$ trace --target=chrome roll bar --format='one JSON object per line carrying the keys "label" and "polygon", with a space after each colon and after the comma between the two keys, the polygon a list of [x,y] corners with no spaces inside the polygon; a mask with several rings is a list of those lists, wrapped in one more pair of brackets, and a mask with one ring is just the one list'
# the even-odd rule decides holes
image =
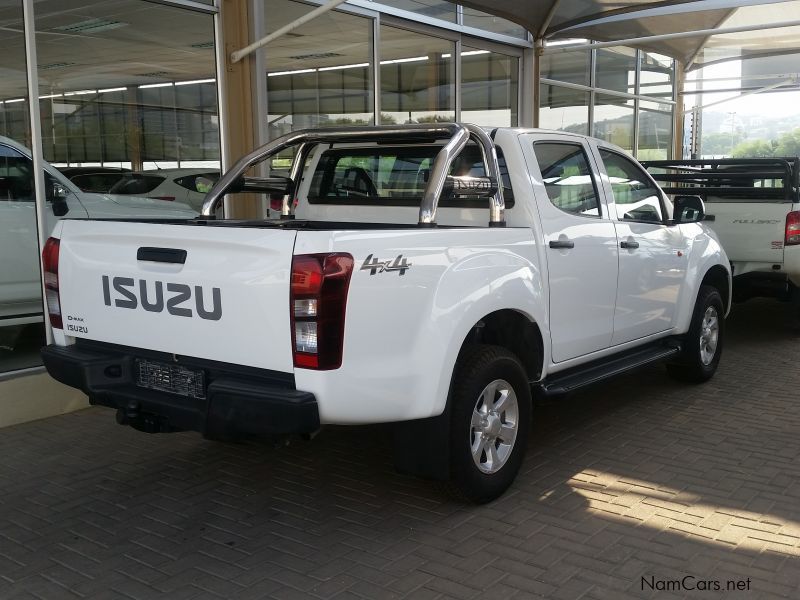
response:
{"label": "chrome roll bar", "polygon": [[292,213],[292,203],[297,193],[304,165],[314,145],[321,143],[395,141],[400,142],[421,139],[425,141],[448,140],[435,157],[420,205],[418,222],[420,226],[434,226],[438,203],[453,161],[471,139],[476,142],[480,149],[487,178],[496,184],[497,191],[490,199],[490,226],[504,226],[504,211],[503,188],[494,143],[484,130],[474,125],[451,124],[431,124],[388,126],[311,129],[299,130],[280,137],[264,145],[238,160],[228,172],[223,175],[206,196],[201,213],[203,217],[212,217],[226,193],[252,166],[293,146],[299,146],[290,171],[291,193],[284,196],[281,213],[282,218],[290,218]]}
{"label": "chrome roll bar", "polygon": [[438,202],[444,187],[445,179],[455,158],[463,149],[469,140],[470,135],[468,130],[461,125],[454,132],[450,139],[437,154],[431,167],[426,187],[424,191],[420,207],[418,224],[424,226],[430,226],[434,224]]}
{"label": "chrome roll bar", "polygon": [[489,136],[484,129],[472,124],[465,124],[465,126],[473,137],[478,141],[478,145],[481,151],[486,173],[497,185],[497,190],[494,195],[490,198],[490,213],[489,226],[502,226],[505,224],[504,215],[505,206],[503,194],[503,183],[499,168],[498,158],[496,148],[493,141]]}

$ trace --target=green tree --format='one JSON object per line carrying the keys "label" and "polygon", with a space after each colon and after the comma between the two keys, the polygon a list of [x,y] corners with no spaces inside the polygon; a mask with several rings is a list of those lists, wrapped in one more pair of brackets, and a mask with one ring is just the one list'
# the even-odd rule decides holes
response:
{"label": "green tree", "polygon": [[774,144],[768,141],[762,140],[752,140],[741,143],[734,148],[731,154],[735,158],[764,158],[774,156],[775,148]]}
{"label": "green tree", "polygon": [[800,128],[794,130],[793,131],[782,134],[774,144],[774,156],[789,157],[800,157]]}
{"label": "green tree", "polygon": [[729,155],[733,147],[738,145],[745,141],[742,132],[736,132],[732,135],[729,133],[714,133],[702,136],[702,151],[703,155],[712,155],[716,156],[723,155]]}

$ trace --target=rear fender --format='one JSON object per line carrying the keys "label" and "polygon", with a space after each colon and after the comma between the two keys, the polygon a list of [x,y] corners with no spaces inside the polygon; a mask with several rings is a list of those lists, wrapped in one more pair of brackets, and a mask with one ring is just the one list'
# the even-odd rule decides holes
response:
{"label": "rear fender", "polygon": [[[296,388],[314,393],[318,401],[322,422],[345,424],[386,422],[422,419],[441,414],[445,408],[453,369],[460,350],[471,329],[486,315],[504,309],[513,309],[540,323],[545,323],[545,301],[540,270],[536,262],[536,247],[529,228],[499,228],[357,232],[304,232],[298,235],[295,254],[330,251],[349,252],[356,260],[348,294],[343,361],[339,370],[323,371],[295,368]],[[410,265],[404,273],[371,267],[376,259],[393,262],[400,256]]]}
{"label": "rear fender", "polygon": [[538,324],[542,332],[544,344],[548,344],[549,336],[545,330],[547,304],[540,269],[532,262],[519,255],[492,252],[470,257],[447,271],[443,277],[434,300],[434,311],[439,314],[440,343],[442,347],[442,363],[438,371],[441,375],[433,397],[432,415],[440,414],[444,409],[458,356],[467,338],[477,323],[489,314],[502,310],[510,309],[520,313],[529,320]]}

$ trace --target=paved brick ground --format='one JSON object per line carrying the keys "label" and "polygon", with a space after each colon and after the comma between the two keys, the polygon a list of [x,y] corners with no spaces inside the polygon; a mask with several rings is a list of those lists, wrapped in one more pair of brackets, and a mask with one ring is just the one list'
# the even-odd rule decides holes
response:
{"label": "paved brick ground", "polygon": [[[616,600],[628,598],[800,598],[800,335],[786,330],[786,307],[760,301],[737,308],[729,324],[728,344],[719,375],[708,385],[688,388],[668,380],[660,367],[649,369],[536,411],[536,431],[524,468],[511,492],[487,507],[456,504],[430,484],[394,473],[384,429],[327,429],[312,443],[297,442],[282,450],[255,444],[220,445],[191,434],[149,436],[115,425],[112,411],[98,408],[0,431],[0,598],[79,598],[303,598],[534,598]],[[650,591],[643,579],[658,587],[685,576],[720,581],[724,591]],[[727,580],[750,580],[750,591],[726,592]]]}

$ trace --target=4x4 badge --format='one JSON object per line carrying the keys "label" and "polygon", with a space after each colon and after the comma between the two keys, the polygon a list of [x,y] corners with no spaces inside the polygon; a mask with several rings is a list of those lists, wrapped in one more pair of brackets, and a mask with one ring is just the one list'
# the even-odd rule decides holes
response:
{"label": "4x4 badge", "polygon": [[390,259],[385,261],[381,261],[374,257],[371,253],[364,261],[359,270],[370,270],[370,275],[374,275],[378,273],[398,271],[400,276],[404,275],[405,273],[412,265],[402,254],[397,256],[394,260]]}

